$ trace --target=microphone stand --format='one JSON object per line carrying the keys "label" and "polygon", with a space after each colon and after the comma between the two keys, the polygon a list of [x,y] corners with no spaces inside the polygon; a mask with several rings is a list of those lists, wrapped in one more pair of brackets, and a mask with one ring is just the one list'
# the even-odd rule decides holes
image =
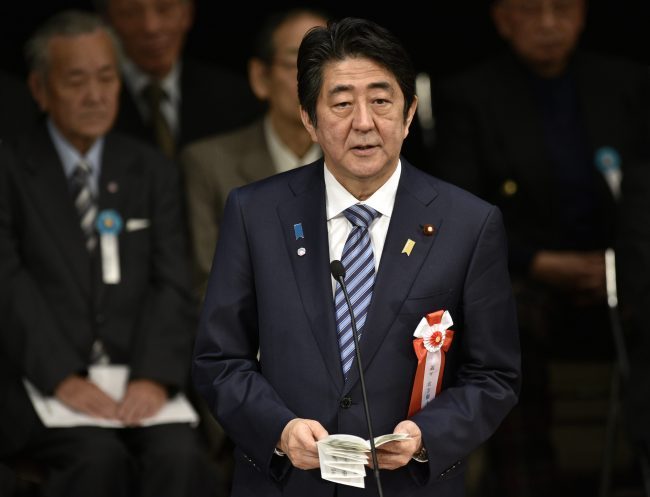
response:
{"label": "microphone stand", "polygon": [[[609,408],[599,490],[599,497],[607,497],[611,492],[613,465],[613,455],[616,443],[616,427],[620,413],[620,397],[622,387],[626,387],[630,379],[630,362],[621,321],[618,312],[618,295],[616,283],[616,275],[615,252],[612,248],[608,248],[605,253],[605,268],[607,301],[616,354],[616,360],[613,367]],[[640,465],[645,495],[650,497],[650,459],[646,448],[642,443],[638,443],[636,449],[638,460]]]}
{"label": "microphone stand", "polygon": [[342,263],[338,262],[343,270],[342,274],[337,271],[335,278],[341,286],[351,319],[351,324],[355,346],[355,354],[358,367],[361,386],[363,403],[369,435],[369,439],[373,464],[374,474],[377,486],[379,497],[383,497],[383,491],[381,483],[373,432],[369,407],[366,391],[364,374],[362,366],[357,327],[356,326],[356,321],[348,294],[346,286],[344,282],[345,270]]}

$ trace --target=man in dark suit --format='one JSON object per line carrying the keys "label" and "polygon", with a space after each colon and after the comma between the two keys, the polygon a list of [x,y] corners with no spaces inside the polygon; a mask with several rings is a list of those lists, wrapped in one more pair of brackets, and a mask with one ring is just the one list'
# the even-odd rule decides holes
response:
{"label": "man in dark suit", "polygon": [[614,358],[605,297],[604,250],[613,243],[615,203],[623,170],[648,153],[648,70],[633,64],[575,50],[586,19],[584,0],[550,1],[496,0],[492,12],[496,28],[512,49],[442,83],[436,98],[437,133],[436,170],[441,177],[501,207],[510,243],[510,266],[518,304],[522,339],[523,389],[520,403],[494,439],[502,447],[491,458],[496,464],[502,485],[494,495],[547,495],[558,490],[553,484],[555,463],[550,436],[552,410],[547,369],[549,362],[608,361]]}
{"label": "man in dark suit", "polygon": [[[169,157],[175,157],[184,145],[209,135],[228,131],[248,123],[261,114],[262,108],[251,92],[245,78],[225,68],[205,64],[182,57],[184,42],[193,21],[194,11],[194,0],[95,0],[96,9],[108,20],[119,36],[126,56],[121,67],[126,88],[121,94],[120,109],[115,128],[159,145]],[[160,91],[147,93],[147,89],[154,88]]]}
{"label": "man in dark suit", "polygon": [[[0,454],[5,457],[20,453],[45,467],[44,495],[58,496],[164,496],[211,495],[212,478],[195,433],[189,424],[175,423],[141,426],[162,409],[169,397],[186,388],[193,322],[181,199],[175,169],[159,152],[130,138],[109,131],[115,118],[120,85],[115,42],[106,26],[95,16],[70,10],[51,18],[34,35],[26,47],[31,69],[29,81],[34,98],[49,118],[32,133],[2,147],[0,162],[0,324],[3,359],[1,365]],[[47,396],[52,396],[71,411],[88,416],[83,426],[52,428],[34,408],[27,395],[23,379]],[[87,375],[99,365],[112,377],[119,367],[129,369],[122,397],[111,396]],[[128,428],[114,429],[97,426],[106,420]]]}
{"label": "man in dark suit", "polygon": [[[388,31],[369,21],[350,18],[311,30],[302,41],[298,57],[298,87],[302,119],[313,140],[320,144],[325,159],[233,190],[227,201],[195,348],[193,381],[236,446],[233,496],[326,496],[377,495],[376,481],[366,477],[364,490],[321,479],[316,441],[338,432],[368,437],[348,310],[330,271],[330,261],[340,258],[347,270],[346,283],[357,323],[367,394],[375,434],[402,433],[410,438],[381,445],[377,457],[386,496],[463,496],[466,456],[491,434],[516,401],[519,382],[519,356],[516,317],[506,265],[505,237],[499,210],[461,190],[422,173],[399,156],[416,108],[414,72],[404,48]],[[446,359],[446,367],[427,370],[439,379],[437,396],[422,386],[423,372],[414,353],[414,333],[419,324],[425,335],[441,339],[423,353]],[[453,337],[427,321],[447,310],[455,323]]]}

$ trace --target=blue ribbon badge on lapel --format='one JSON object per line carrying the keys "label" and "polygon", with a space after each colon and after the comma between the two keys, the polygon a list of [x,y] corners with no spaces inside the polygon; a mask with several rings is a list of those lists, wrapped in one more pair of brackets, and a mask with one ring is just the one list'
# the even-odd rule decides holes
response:
{"label": "blue ribbon badge on lapel", "polygon": [[[303,230],[302,223],[297,223],[293,225],[295,240],[303,239],[304,241],[304,234]],[[307,250],[303,247],[299,247],[297,250],[297,255],[301,257],[305,255]]]}
{"label": "blue ribbon badge on lapel", "polygon": [[621,164],[621,158],[617,150],[612,147],[605,146],[600,148],[595,151],[595,163],[596,167],[603,176],[608,185],[609,188],[615,198],[618,198],[620,191],[620,184],[622,179]]}
{"label": "blue ribbon badge on lapel", "polygon": [[118,236],[122,230],[123,226],[123,222],[120,215],[117,211],[110,209],[106,209],[99,213],[96,220],[96,228],[100,236],[100,240],[103,282],[106,284],[119,284],[121,277],[120,270],[119,249]]}

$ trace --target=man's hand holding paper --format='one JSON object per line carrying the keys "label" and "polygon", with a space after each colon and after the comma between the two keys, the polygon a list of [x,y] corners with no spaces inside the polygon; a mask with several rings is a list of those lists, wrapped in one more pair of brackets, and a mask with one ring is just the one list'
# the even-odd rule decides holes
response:
{"label": "man's hand holding paper", "polygon": [[328,433],[320,423],[314,420],[295,418],[288,423],[283,430],[281,437],[279,449],[289,458],[294,466],[300,469],[314,469],[319,467],[319,457],[316,442],[328,436]]}
{"label": "man's hand holding paper", "polygon": [[[415,423],[409,420],[406,420],[399,423],[394,430],[394,434],[405,434],[408,438],[402,438],[384,443],[376,447],[377,451],[377,458],[380,469],[394,470],[409,463],[412,457],[421,447],[422,442],[420,429]],[[372,467],[372,459],[369,459],[369,466]]]}
{"label": "man's hand holding paper", "polygon": [[[346,485],[364,488],[365,466],[372,466],[368,455],[371,449],[369,441],[353,435],[343,434],[329,435],[317,442],[321,472],[321,477],[326,480]],[[408,462],[419,445],[420,436],[418,427],[411,421],[404,421],[398,425],[394,433],[375,437],[374,442],[380,467],[384,469],[394,469],[404,465]],[[406,429],[415,432],[418,440],[415,450],[411,451],[408,447],[399,447],[403,444],[410,446],[415,444],[411,437]]]}

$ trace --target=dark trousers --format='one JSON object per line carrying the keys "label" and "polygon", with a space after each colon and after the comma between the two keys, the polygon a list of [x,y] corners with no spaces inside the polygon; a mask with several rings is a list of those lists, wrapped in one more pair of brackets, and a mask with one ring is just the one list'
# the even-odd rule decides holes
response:
{"label": "dark trousers", "polygon": [[143,428],[111,429],[92,427],[84,427],[49,429],[43,428],[28,449],[27,455],[47,469],[42,494],[51,497],[167,497],[213,497],[218,486],[216,474],[197,439],[196,431],[184,424],[168,424]]}

